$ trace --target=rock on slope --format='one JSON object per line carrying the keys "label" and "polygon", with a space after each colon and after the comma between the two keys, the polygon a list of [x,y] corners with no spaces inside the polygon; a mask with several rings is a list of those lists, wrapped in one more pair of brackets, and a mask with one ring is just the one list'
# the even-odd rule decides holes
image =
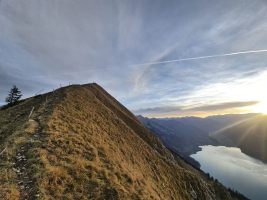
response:
{"label": "rock on slope", "polygon": [[[173,155],[139,122],[137,118],[99,86],[94,84],[76,85],[60,89],[53,92],[27,99],[12,107],[0,111],[0,172],[0,199],[113,199],[170,199],[181,200],[194,199],[207,200],[211,199],[222,200],[234,199],[228,191],[220,184],[207,179],[203,174],[195,170]],[[33,113],[29,118],[29,113],[33,108]]]}

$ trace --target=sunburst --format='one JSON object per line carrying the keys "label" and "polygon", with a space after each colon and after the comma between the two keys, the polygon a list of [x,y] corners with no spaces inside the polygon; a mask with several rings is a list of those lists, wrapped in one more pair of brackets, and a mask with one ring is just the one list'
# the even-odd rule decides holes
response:
{"label": "sunburst", "polygon": [[260,102],[251,109],[255,112],[257,112],[267,115],[267,100],[264,102]]}

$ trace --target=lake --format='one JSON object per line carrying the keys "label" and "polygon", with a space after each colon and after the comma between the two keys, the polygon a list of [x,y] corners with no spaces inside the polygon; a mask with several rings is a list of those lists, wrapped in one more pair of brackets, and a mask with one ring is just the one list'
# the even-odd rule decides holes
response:
{"label": "lake", "polygon": [[206,145],[208,146],[201,146],[202,150],[190,156],[199,162],[203,171],[208,173],[212,176],[217,179],[226,186],[238,191],[246,196],[252,200],[267,200],[267,165],[262,162],[247,155],[241,152],[239,148],[232,147],[218,146]]}

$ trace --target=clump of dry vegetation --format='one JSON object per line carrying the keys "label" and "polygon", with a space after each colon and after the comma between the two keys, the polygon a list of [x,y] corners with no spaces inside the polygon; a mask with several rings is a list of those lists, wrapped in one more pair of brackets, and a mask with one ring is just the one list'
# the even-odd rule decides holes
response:
{"label": "clump of dry vegetation", "polygon": [[[221,186],[215,187],[215,183],[209,180],[202,174],[175,157],[161,144],[159,140],[143,127],[134,115],[96,84],[79,85],[63,88],[51,93],[34,98],[28,99],[14,107],[9,108],[0,112],[0,150],[7,146],[7,150],[0,158],[0,199],[41,199],[45,200],[60,199],[146,199],[204,199],[233,199],[225,188]],[[22,161],[27,167],[21,174],[16,170],[22,168],[17,157],[19,152],[25,154],[26,160]],[[28,120],[28,115],[34,105],[33,115]],[[31,184],[24,181],[25,176],[31,179]]]}

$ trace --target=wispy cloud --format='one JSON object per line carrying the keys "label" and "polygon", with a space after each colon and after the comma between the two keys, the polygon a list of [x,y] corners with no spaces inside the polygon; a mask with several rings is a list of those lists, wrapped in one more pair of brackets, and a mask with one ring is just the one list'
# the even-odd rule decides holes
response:
{"label": "wispy cloud", "polygon": [[236,109],[249,106],[255,105],[259,103],[258,101],[249,101],[245,102],[226,102],[217,104],[203,105],[195,106],[191,107],[183,106],[166,106],[158,107],[144,108],[133,111],[138,114],[145,115],[155,115],[157,116],[169,114],[174,115],[180,116],[183,115],[187,115],[191,113],[202,112],[208,112],[213,111],[211,112],[222,111],[232,109]]}
{"label": "wispy cloud", "polygon": [[154,65],[170,63],[179,62],[195,60],[207,59],[212,58],[225,57],[238,55],[247,54],[264,53],[266,53],[267,51],[267,50],[263,49],[264,50],[255,50],[245,51],[235,52],[223,54],[212,55],[202,56],[186,58],[182,58],[173,60],[167,60],[155,62],[151,62],[139,64],[135,64],[131,66],[139,66]]}
{"label": "wispy cloud", "polygon": [[233,108],[238,108],[245,107],[257,104],[260,103],[257,101],[250,101],[246,102],[228,102],[216,104],[211,105],[207,105],[199,106],[187,109],[184,110],[191,111],[208,111],[221,110]]}
{"label": "wispy cloud", "polygon": [[[266,64],[267,60],[265,52],[257,53],[253,50],[265,50],[267,46],[267,4],[264,0],[252,1],[248,0],[236,1],[227,0],[223,1],[217,0],[212,3],[202,0],[192,2],[180,0],[167,2],[159,0],[137,1],[104,1],[68,0],[62,1],[2,0],[0,7],[0,100],[4,98],[12,84],[17,84],[27,97],[42,89],[46,91],[57,87],[61,84],[97,82],[128,107],[133,110],[151,107],[166,107],[175,105],[190,106],[197,104],[209,105],[225,102],[250,101],[255,99],[239,99],[240,95],[232,95],[230,88],[235,88],[235,93],[247,83],[249,79],[257,81],[255,77],[260,76],[267,68]],[[136,66],[139,62],[146,65]],[[254,94],[254,91],[246,91]]]}

